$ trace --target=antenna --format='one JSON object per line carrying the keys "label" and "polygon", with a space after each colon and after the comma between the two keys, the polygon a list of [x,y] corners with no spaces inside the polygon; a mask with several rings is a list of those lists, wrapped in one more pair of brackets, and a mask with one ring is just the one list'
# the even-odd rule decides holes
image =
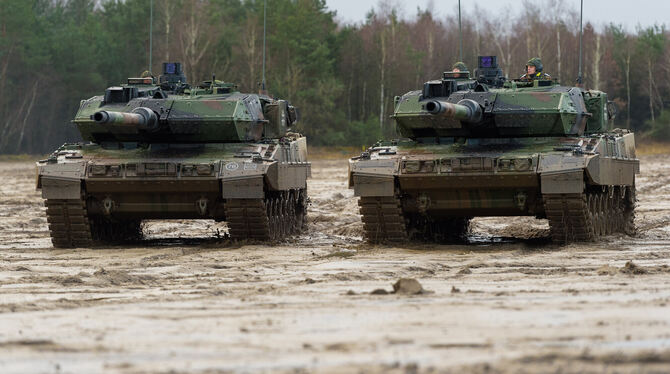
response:
{"label": "antenna", "polygon": [[581,87],[582,83],[582,41],[583,31],[582,27],[583,23],[583,0],[581,0],[580,17],[580,30],[579,51],[579,67],[577,81],[577,85]]}
{"label": "antenna", "polygon": [[463,62],[463,47],[462,36],[461,15],[461,1],[459,0],[458,3],[458,11],[459,31],[459,61]]}
{"label": "antenna", "polygon": [[152,38],[153,34],[152,30],[153,26],[153,0],[150,0],[150,20],[149,41],[149,66],[148,70],[151,74],[152,68]]}
{"label": "antenna", "polygon": [[266,93],[266,81],[265,72],[266,66],[265,68],[266,60],[266,16],[267,0],[265,0],[264,3],[264,7],[263,30],[263,55],[262,70],[262,74],[261,93]]}

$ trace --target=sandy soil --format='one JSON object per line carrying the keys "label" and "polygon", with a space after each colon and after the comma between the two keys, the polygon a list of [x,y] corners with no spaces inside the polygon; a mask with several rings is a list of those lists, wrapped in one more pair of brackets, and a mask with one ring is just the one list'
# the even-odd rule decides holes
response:
{"label": "sandy soil", "polygon": [[[144,229],[148,239],[137,245],[96,249],[54,250],[50,245],[42,201],[34,189],[34,170],[31,163],[0,162],[0,322],[0,373],[191,373],[264,372],[516,373],[533,372],[662,373],[670,367],[670,156],[651,156],[642,158],[642,173],[638,179],[639,202],[636,237],[614,236],[596,244],[557,246],[547,242],[548,229],[544,221],[525,218],[477,218],[469,244],[447,245],[368,246],[362,242],[356,201],[346,186],[346,162],[339,160],[316,161],[309,185],[311,199],[309,232],[293,241],[271,245],[233,244],[217,237],[225,234],[225,225],[212,222],[149,222]],[[389,291],[399,278],[416,278],[427,292],[416,295],[369,293],[379,288]]]}

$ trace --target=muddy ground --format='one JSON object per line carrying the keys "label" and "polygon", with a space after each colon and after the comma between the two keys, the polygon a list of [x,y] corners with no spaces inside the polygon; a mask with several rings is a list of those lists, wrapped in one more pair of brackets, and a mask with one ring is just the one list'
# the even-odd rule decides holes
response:
{"label": "muddy ground", "polygon": [[[361,224],[352,192],[346,188],[346,162],[339,160],[315,161],[309,186],[311,198],[309,232],[292,241],[270,245],[232,244],[216,237],[225,234],[225,225],[212,222],[147,222],[144,243],[98,249],[53,250],[49,239],[42,201],[34,189],[34,169],[30,162],[0,162],[0,189],[0,373],[183,373],[279,372],[506,373],[539,372],[574,373],[668,373],[670,365],[670,156],[642,157],[642,173],[638,178],[639,200],[636,237],[613,236],[600,243],[559,246],[548,243],[546,222],[527,218],[475,219],[469,244],[445,245],[370,246],[361,241]],[[376,289],[390,290],[399,278],[416,278],[428,292],[419,295],[369,294]]]}

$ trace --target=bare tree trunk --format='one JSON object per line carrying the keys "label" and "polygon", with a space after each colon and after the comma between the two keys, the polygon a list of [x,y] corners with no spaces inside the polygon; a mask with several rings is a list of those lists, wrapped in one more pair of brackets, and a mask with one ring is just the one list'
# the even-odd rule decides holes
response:
{"label": "bare tree trunk", "polygon": [[557,48],[557,78],[560,82],[561,76],[561,48],[560,27],[560,23],[557,22],[556,30]]}
{"label": "bare tree trunk", "polygon": [[512,62],[513,51],[517,48],[515,43],[515,47],[512,47],[512,39],[510,34],[508,33],[506,40],[507,48],[507,54],[506,61],[507,65],[504,71],[506,71],[507,76],[509,79],[509,74],[508,70],[511,66]]}
{"label": "bare tree trunk", "polygon": [[475,56],[477,56],[481,55],[481,47],[480,49],[481,43],[481,34],[478,27],[475,27],[476,40],[475,49]]}
{"label": "bare tree trunk", "polygon": [[246,28],[247,32],[243,33],[242,38],[244,48],[243,52],[248,63],[249,70],[248,73],[249,75],[248,80],[249,86],[252,90],[257,82],[258,78],[256,71],[256,62],[257,58],[256,53],[257,48],[256,46],[258,38],[256,24],[250,18],[246,24]]}
{"label": "bare tree trunk", "polygon": [[172,14],[172,10],[170,6],[170,0],[165,0],[164,17],[165,15],[165,61],[168,62],[170,61],[170,51],[169,49],[170,33]]}
{"label": "bare tree trunk", "polygon": [[383,134],[384,124],[384,110],[385,112],[384,103],[384,88],[385,74],[386,54],[386,50],[385,33],[386,32],[382,31],[381,36],[381,66],[380,89],[380,104],[379,121],[380,129]]}
{"label": "bare tree trunk", "polygon": [[348,83],[347,96],[347,105],[348,121],[351,122],[352,120],[352,115],[351,98],[351,94],[353,82],[353,69],[351,69],[350,72],[350,78]]}
{"label": "bare tree trunk", "polygon": [[[202,22],[203,14],[206,10],[198,7],[204,5],[197,1],[192,0],[190,9],[189,20],[187,24],[183,26],[182,48],[187,67],[187,71],[193,72],[194,77],[192,81],[197,81],[202,78],[202,72],[197,68],[203,56],[208,52],[208,48],[211,42],[212,34],[207,32],[201,32],[201,26],[206,24]],[[201,43],[200,39],[201,37],[207,38]],[[197,19],[195,13],[199,13]]]}
{"label": "bare tree trunk", "polygon": [[594,56],[593,67],[593,86],[595,90],[599,90],[600,84],[600,71],[601,49],[601,38],[600,34],[596,34],[596,48]]}
{"label": "bare tree trunk", "polygon": [[[7,80],[7,73],[10,62],[11,56],[14,47],[13,43],[8,49],[8,50],[3,53],[4,57],[4,60],[0,69],[0,98],[4,98],[6,97],[4,93],[5,89],[5,85]],[[6,116],[9,114],[4,111],[8,108],[7,107],[9,100],[3,99],[1,103],[5,104],[0,106],[0,116],[4,115]]]}
{"label": "bare tree trunk", "polygon": [[362,112],[361,110],[363,120],[367,120],[367,109],[366,104],[367,86],[367,82],[365,79],[363,83],[362,103]]}
{"label": "bare tree trunk", "polygon": [[17,144],[16,148],[16,152],[19,153],[21,145],[23,141],[27,121],[31,113],[36,97],[38,84],[38,80],[37,79],[33,85],[30,102],[27,109],[22,122],[20,135]]}
{"label": "bare tree trunk", "polygon": [[649,105],[652,123],[655,123],[655,118],[653,104],[653,94],[652,85],[653,81],[652,70],[652,63],[651,58],[648,58],[648,71],[649,93]]}
{"label": "bare tree trunk", "polygon": [[434,59],[434,38],[435,40],[434,31],[432,27],[430,28],[428,35],[428,64],[432,66]]}
{"label": "bare tree trunk", "polygon": [[631,128],[630,123],[630,117],[631,115],[630,110],[631,106],[630,102],[631,98],[630,79],[630,64],[631,58],[630,51],[628,51],[626,58],[626,63],[625,74],[627,94],[627,115],[626,128],[629,129]]}
{"label": "bare tree trunk", "polygon": [[19,115],[23,113],[25,107],[28,102],[28,98],[27,97],[21,101],[21,105],[15,113],[17,113],[14,118],[8,115],[0,135],[0,153],[7,152],[7,149],[12,136],[16,130],[16,125],[12,125],[14,121],[18,121]]}

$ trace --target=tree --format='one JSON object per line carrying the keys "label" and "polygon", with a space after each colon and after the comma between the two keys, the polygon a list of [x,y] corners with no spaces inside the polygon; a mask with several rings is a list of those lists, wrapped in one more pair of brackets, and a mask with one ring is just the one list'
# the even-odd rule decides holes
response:
{"label": "tree", "polygon": [[633,46],[632,39],[624,30],[622,25],[616,25],[612,24],[608,27],[608,31],[613,35],[614,51],[614,58],[619,68],[624,75],[625,79],[626,97],[626,128],[630,129],[631,127],[630,121],[631,117],[630,105],[631,101],[631,83],[630,78],[631,58]]}
{"label": "tree", "polygon": [[655,115],[654,110],[655,102],[659,102],[662,107],[662,100],[655,83],[654,74],[657,66],[660,66],[658,59],[662,56],[665,48],[666,39],[665,34],[665,26],[655,25],[644,29],[638,28],[638,35],[637,49],[646,63],[648,85],[647,92],[649,96],[649,108],[651,119],[651,123],[655,124]]}

